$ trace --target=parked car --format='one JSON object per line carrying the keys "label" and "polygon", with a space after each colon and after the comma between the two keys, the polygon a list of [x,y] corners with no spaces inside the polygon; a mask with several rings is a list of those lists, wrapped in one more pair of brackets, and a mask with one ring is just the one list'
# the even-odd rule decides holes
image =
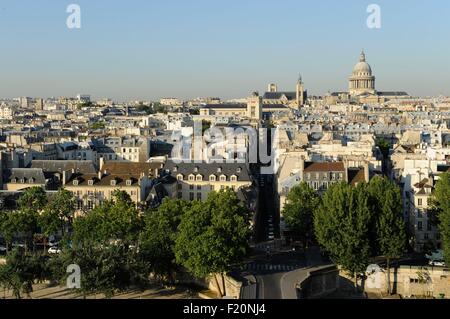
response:
{"label": "parked car", "polygon": [[51,254],[60,254],[61,252],[61,250],[56,246],[52,246],[54,247],[50,247],[48,250],[48,253]]}
{"label": "parked car", "polygon": [[431,266],[446,267],[446,264],[444,260],[430,260],[429,263],[430,267]]}
{"label": "parked car", "polygon": [[1,255],[6,254],[7,250],[6,246],[0,245],[0,253]]}

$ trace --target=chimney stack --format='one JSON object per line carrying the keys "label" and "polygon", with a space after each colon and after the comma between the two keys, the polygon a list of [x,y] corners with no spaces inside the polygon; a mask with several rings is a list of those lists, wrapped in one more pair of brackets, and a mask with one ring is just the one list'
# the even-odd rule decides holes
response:
{"label": "chimney stack", "polygon": [[370,179],[370,171],[369,162],[365,162],[364,167],[364,174],[365,182],[368,183],[369,183]]}

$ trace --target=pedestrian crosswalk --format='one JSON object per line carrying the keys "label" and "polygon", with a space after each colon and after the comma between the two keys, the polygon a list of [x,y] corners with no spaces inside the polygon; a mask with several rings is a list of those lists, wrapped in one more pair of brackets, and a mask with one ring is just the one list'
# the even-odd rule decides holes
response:
{"label": "pedestrian crosswalk", "polygon": [[273,265],[273,264],[250,263],[249,263],[242,266],[242,270],[249,271],[284,271],[282,272],[292,271],[301,267],[300,265],[296,265],[278,264]]}

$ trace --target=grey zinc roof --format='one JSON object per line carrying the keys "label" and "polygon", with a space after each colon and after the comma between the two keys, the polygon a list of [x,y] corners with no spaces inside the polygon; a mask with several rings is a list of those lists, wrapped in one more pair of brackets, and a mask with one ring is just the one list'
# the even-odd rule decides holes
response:
{"label": "grey zinc roof", "polygon": [[41,169],[45,172],[55,173],[75,169],[77,172],[85,174],[96,174],[96,170],[94,165],[92,161],[63,160],[33,160],[31,164],[31,168]]}
{"label": "grey zinc roof", "polygon": [[[206,162],[198,163],[182,163],[178,164],[173,162],[172,160],[168,160],[165,165],[164,168],[165,171],[172,174],[172,176],[176,176],[181,173],[183,176],[187,176],[191,174],[199,174],[205,177],[212,175],[220,176],[221,175],[225,175],[228,177],[234,175],[238,176],[238,181],[251,181],[249,173],[245,164],[235,163],[204,163]],[[195,168],[198,168],[198,172],[195,172]],[[174,169],[176,166],[176,172]],[[219,168],[221,169],[219,173]]]}
{"label": "grey zinc roof", "polygon": [[34,179],[33,184],[45,184],[46,180],[42,169],[28,168],[14,168],[12,169],[8,169],[3,171],[3,175],[5,183],[6,182],[12,182],[15,178],[19,183],[22,179],[23,180],[27,183],[31,183],[29,182],[32,177],[33,181]]}
{"label": "grey zinc roof", "polygon": [[278,100],[284,95],[289,99],[287,100],[292,100],[296,99],[296,92],[266,92],[263,97],[263,99],[267,99]]}

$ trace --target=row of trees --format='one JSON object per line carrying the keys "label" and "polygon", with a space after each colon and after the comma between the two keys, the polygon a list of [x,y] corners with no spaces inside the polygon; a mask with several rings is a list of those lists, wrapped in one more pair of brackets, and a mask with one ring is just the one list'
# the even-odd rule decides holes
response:
{"label": "row of trees", "polygon": [[331,186],[321,198],[305,183],[293,189],[288,196],[284,212],[286,223],[290,228],[302,236],[305,242],[314,237],[323,249],[328,252],[332,260],[341,266],[353,276],[357,286],[357,275],[367,269],[371,256],[383,255],[387,258],[388,270],[391,259],[400,257],[406,250],[406,230],[403,222],[401,192],[397,186],[385,178],[375,177],[369,184],[361,183],[354,187],[344,183],[338,183]]}
{"label": "row of trees", "polygon": [[[407,251],[407,235],[402,210],[402,200],[400,188],[388,179],[381,177],[376,177],[368,183],[360,183],[355,188],[345,183],[333,184],[321,198],[305,183],[293,188],[288,195],[284,210],[284,214],[287,226],[301,237],[305,243],[309,240],[315,238],[322,248],[329,253],[332,260],[353,275],[357,288],[357,274],[365,272],[372,256],[384,256],[387,261],[387,267],[388,293],[390,293],[390,264],[393,259],[399,258]],[[450,173],[444,173],[437,184],[434,194],[435,209],[438,213],[446,259],[450,263]]]}
{"label": "row of trees", "polygon": [[[33,282],[48,280],[57,283],[64,283],[67,277],[66,268],[73,263],[81,267],[81,290],[82,294],[101,292],[110,297],[117,292],[133,287],[143,288],[148,285],[151,279],[174,283],[176,278],[175,274],[186,271],[199,279],[214,274],[222,274],[241,261],[248,251],[249,227],[249,212],[240,202],[235,193],[229,190],[211,194],[206,202],[190,202],[166,198],[158,209],[140,213],[136,208],[127,193],[117,191],[112,201],[106,202],[84,216],[75,219],[71,225],[72,231],[64,234],[62,254],[51,258],[30,252],[16,251],[8,255],[6,265],[0,267],[0,282],[3,286],[13,290],[16,296],[20,298],[20,292],[29,293]],[[63,206],[59,201],[66,192],[62,192],[46,204],[40,204],[37,210],[41,212],[39,219],[44,220],[49,230],[62,229],[69,210],[62,210],[63,207],[74,207],[70,203],[72,199],[66,198]],[[20,267],[24,264],[41,266]],[[5,219],[11,219],[11,212]],[[45,258],[37,262],[36,258]],[[218,287],[218,278],[214,275]]]}

